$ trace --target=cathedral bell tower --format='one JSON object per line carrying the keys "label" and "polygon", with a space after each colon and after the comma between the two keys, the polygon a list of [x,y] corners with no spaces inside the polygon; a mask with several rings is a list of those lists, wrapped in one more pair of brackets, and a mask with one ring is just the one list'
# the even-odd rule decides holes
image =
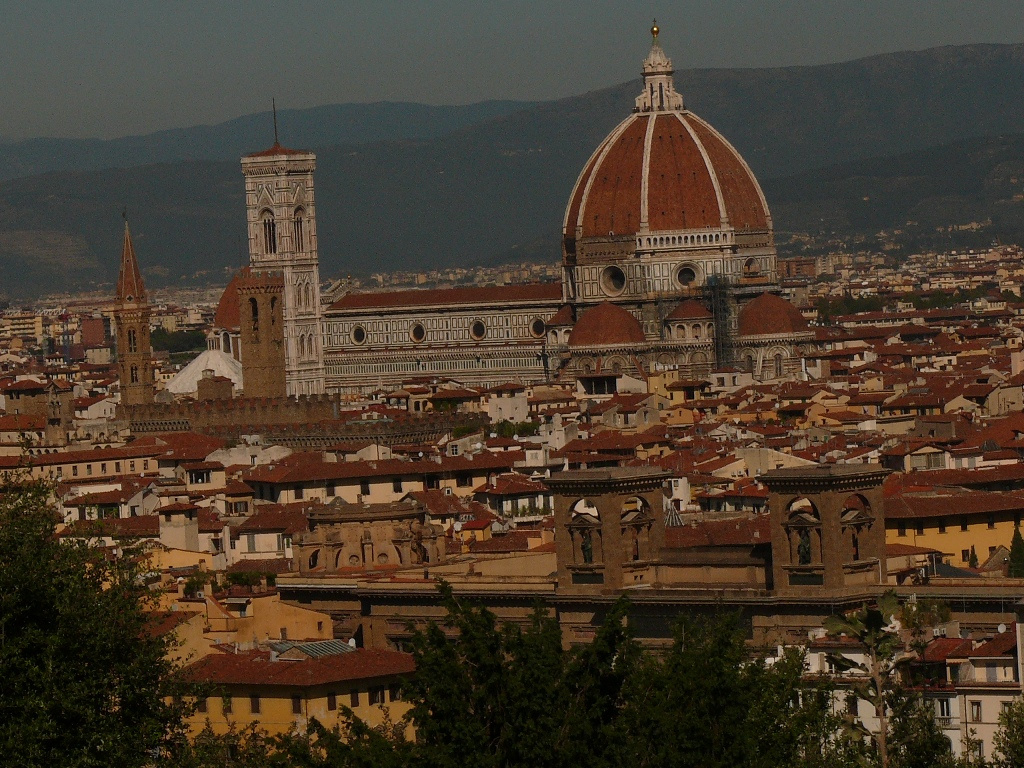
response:
{"label": "cathedral bell tower", "polygon": [[[313,175],[316,159],[313,153],[288,149],[277,143],[270,148],[242,158],[242,169],[245,181],[250,268],[254,274],[272,275],[281,282],[282,348],[286,395],[322,394],[325,390],[325,373],[322,344],[322,326]],[[243,363],[247,354],[243,335]]]}
{"label": "cathedral bell tower", "polygon": [[117,344],[117,362],[122,406],[132,406],[152,403],[154,399],[154,386],[149,322],[150,312],[146,291],[137,262],[128,225],[126,220],[120,269],[115,300],[114,319]]}

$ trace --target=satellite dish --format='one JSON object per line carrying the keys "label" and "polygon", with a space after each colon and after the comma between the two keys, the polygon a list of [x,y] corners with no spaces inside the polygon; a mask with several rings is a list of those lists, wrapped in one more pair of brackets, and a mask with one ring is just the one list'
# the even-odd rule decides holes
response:
{"label": "satellite dish", "polygon": [[1005,633],[1007,630],[1006,624],[1000,623],[997,627],[997,631],[1000,635],[1001,634]]}

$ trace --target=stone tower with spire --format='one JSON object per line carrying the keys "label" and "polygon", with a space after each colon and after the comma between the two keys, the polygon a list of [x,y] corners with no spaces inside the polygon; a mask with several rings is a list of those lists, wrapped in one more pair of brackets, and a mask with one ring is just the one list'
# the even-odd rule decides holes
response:
{"label": "stone tower with spire", "polygon": [[154,399],[154,385],[149,323],[150,309],[146,292],[134,250],[129,228],[126,220],[122,254],[113,315],[117,342],[117,361],[122,406],[127,407],[152,403]]}
{"label": "stone tower with spire", "polygon": [[[322,394],[325,390],[325,373],[322,342],[322,326],[313,175],[316,159],[313,153],[288,149],[277,142],[275,117],[275,142],[272,148],[245,156],[241,161],[245,184],[251,281],[258,275],[268,275],[274,284],[268,288],[277,289],[280,282],[281,300],[282,343],[279,353],[284,367],[286,395]],[[243,333],[242,361],[246,362],[246,339]]]}

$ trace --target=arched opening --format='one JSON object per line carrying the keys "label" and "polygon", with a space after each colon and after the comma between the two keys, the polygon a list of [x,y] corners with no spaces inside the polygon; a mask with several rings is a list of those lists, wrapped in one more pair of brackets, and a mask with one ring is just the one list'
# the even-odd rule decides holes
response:
{"label": "arched opening", "polygon": [[784,373],[784,357],[782,353],[776,353],[774,357],[774,374],[776,378],[781,378]]}
{"label": "arched opening", "polygon": [[263,253],[267,255],[277,254],[277,244],[276,223],[274,217],[273,212],[269,210],[263,210],[260,215],[260,219],[262,224],[263,246]]}
{"label": "arched opening", "polygon": [[305,306],[308,308],[313,308],[314,304],[312,286],[308,281],[305,286]]}
{"label": "arched opening", "polygon": [[221,333],[221,351],[227,354],[232,354],[231,344],[231,340],[230,333],[226,331]]}
{"label": "arched opening", "polygon": [[257,299],[253,297],[254,298],[249,298],[249,303],[250,309],[252,332],[257,333],[259,329],[259,309]]}
{"label": "arched opening", "polygon": [[139,383],[139,371],[138,366],[132,365],[130,368],[130,383],[135,384]]}
{"label": "arched opening", "polygon": [[692,267],[684,266],[679,269],[677,273],[677,280],[681,286],[688,287],[696,281],[696,272]]}
{"label": "arched opening", "polygon": [[272,326],[276,325],[277,316],[277,297],[271,297],[270,302],[270,321]]}
{"label": "arched opening", "polygon": [[757,260],[753,258],[750,258],[744,263],[743,270],[745,276],[755,276],[759,274],[760,270]]}
{"label": "arched opening", "polygon": [[799,497],[790,502],[786,509],[786,521],[784,525],[788,538],[790,551],[790,562],[795,565],[804,566],[818,565],[822,564],[821,520],[819,512],[813,503],[805,497]]}
{"label": "arched opening", "polygon": [[603,562],[603,550],[601,538],[601,526],[600,517],[596,504],[589,499],[581,498],[571,505],[569,511],[569,532],[572,543],[573,553],[573,561],[578,565],[594,565]]}
{"label": "arched opening", "polygon": [[318,567],[319,563],[320,555],[320,549],[316,549],[309,555],[308,562],[308,568],[312,570]]}
{"label": "arched opening", "polygon": [[872,527],[874,520],[870,504],[866,498],[859,494],[853,494],[844,500],[840,516],[844,550],[844,559],[848,562],[855,562],[866,559],[862,546],[864,534]]}
{"label": "arched opening", "polygon": [[305,242],[304,223],[305,215],[304,210],[300,207],[295,210],[293,217],[293,239],[294,243],[293,247],[297,251],[305,250]]}
{"label": "arched opening", "polygon": [[638,496],[626,498],[621,511],[621,520],[626,558],[632,561],[650,560],[652,554],[651,550],[650,533],[654,521],[650,505],[645,498]]}

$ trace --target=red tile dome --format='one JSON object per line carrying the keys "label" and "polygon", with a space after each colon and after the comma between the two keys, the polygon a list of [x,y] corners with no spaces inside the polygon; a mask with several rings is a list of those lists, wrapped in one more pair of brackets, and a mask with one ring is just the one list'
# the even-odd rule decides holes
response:
{"label": "red tile dome", "polygon": [[666,317],[666,321],[675,320],[706,320],[713,319],[713,315],[704,304],[694,299],[687,299],[681,303]]}
{"label": "red tile dome", "polygon": [[671,64],[656,38],[644,66],[644,91],[637,100],[636,111],[609,134],[587,162],[570,196],[563,224],[566,252],[573,252],[576,240],[597,237],[633,236],[637,233],[705,229],[751,232],[771,231],[772,225],[767,203],[754,174],[733,146],[716,129],[684,107],[682,96],[674,90]]}
{"label": "red tile dome", "polygon": [[639,321],[634,316],[624,309],[608,302],[604,302],[590,309],[586,310],[575,324],[569,336],[568,343],[569,347],[587,347],[626,344],[642,344],[647,341]]}
{"label": "red tile dome", "polygon": [[610,235],[634,235],[641,231],[702,229],[767,230],[771,228],[769,211],[757,179],[735,149],[711,126],[691,112],[686,110],[661,113],[631,115],[606,138],[586,165],[572,193],[564,222],[565,238],[605,237]]}
{"label": "red tile dome", "polygon": [[249,272],[249,268],[243,268],[234,275],[222,294],[214,318],[213,328],[222,330],[233,330],[240,328],[240,310],[238,292],[238,288],[241,281]]}
{"label": "red tile dome", "polygon": [[769,293],[763,293],[743,307],[738,318],[739,337],[786,334],[803,333],[810,331],[808,322],[794,305],[780,297]]}

